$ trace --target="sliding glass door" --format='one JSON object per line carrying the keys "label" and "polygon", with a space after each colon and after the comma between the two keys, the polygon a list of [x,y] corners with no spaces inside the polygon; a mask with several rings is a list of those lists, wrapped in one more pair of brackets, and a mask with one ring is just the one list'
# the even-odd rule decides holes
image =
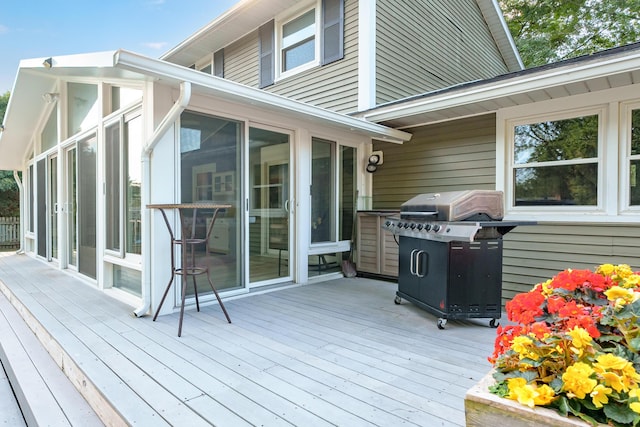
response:
{"label": "sliding glass door", "polygon": [[287,279],[291,277],[290,225],[291,205],[290,166],[290,133],[263,128],[251,127],[249,133],[249,180],[250,184],[249,203],[249,260],[250,283],[270,281],[276,279]]}

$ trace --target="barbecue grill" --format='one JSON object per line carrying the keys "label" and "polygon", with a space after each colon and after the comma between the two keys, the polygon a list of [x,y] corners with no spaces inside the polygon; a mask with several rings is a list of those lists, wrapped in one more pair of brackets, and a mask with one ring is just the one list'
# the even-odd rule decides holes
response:
{"label": "barbecue grill", "polygon": [[448,319],[479,318],[490,318],[489,326],[496,327],[501,313],[503,235],[520,225],[532,225],[536,222],[512,221],[503,221],[503,193],[499,191],[479,190],[466,190],[418,195],[401,205],[400,217],[388,217],[381,227],[399,237],[399,276],[395,302],[399,304],[405,299],[433,314],[439,316],[437,326],[443,330]]}

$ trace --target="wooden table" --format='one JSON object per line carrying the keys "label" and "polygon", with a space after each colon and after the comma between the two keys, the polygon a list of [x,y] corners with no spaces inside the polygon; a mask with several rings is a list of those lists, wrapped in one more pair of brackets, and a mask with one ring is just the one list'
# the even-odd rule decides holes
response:
{"label": "wooden table", "polygon": [[[161,212],[171,239],[171,277],[152,320],[155,321],[176,275],[182,275],[182,283],[181,304],[178,336],[181,336],[185,302],[187,281],[188,277],[192,277],[195,295],[197,311],[200,311],[196,280],[195,276],[205,274],[210,285],[228,322],[232,323],[222,301],[210,278],[208,265],[197,265],[195,261],[195,246],[203,243],[207,245],[218,214],[220,210],[231,208],[231,205],[208,203],[182,203],[178,204],[149,204],[145,207],[152,209],[157,209]],[[198,236],[196,232],[196,222],[198,210],[211,211],[211,221],[206,227],[206,232],[204,236]],[[181,231],[179,239],[176,237],[166,214],[166,210],[176,210],[179,214]],[[175,255],[177,245],[181,250],[180,268],[176,266]],[[192,215],[186,215],[190,211]]]}

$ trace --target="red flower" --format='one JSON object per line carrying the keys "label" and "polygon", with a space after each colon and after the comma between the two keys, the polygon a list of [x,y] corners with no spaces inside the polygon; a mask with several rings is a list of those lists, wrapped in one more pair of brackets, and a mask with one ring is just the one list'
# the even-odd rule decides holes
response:
{"label": "red flower", "polygon": [[506,303],[505,307],[509,320],[519,323],[526,324],[532,323],[536,321],[536,318],[541,316],[544,314],[541,306],[545,299],[544,295],[539,291],[534,290],[530,292],[518,294],[510,301]]}

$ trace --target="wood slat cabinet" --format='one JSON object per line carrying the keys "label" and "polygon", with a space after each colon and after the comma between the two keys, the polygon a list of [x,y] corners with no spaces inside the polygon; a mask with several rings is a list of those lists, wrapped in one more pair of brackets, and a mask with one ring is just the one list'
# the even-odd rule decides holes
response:
{"label": "wood slat cabinet", "polygon": [[398,246],[392,234],[381,229],[381,226],[386,218],[390,216],[398,216],[400,212],[394,211],[359,211],[357,215],[357,225],[356,264],[358,272],[391,277],[398,277]]}

